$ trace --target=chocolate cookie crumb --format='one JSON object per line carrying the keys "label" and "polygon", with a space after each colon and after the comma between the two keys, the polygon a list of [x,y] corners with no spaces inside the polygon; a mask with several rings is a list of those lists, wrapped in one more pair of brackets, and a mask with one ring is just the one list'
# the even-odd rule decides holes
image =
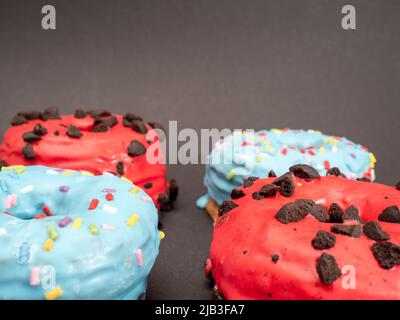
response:
{"label": "chocolate cookie crumb", "polygon": [[398,207],[396,206],[390,206],[386,208],[382,211],[382,213],[378,216],[378,220],[384,222],[396,223],[400,223],[400,211]]}
{"label": "chocolate cookie crumb", "polygon": [[35,153],[32,145],[28,143],[22,148],[22,152],[24,156],[27,160],[34,160],[35,158]]}
{"label": "chocolate cookie crumb", "polygon": [[124,163],[122,162],[118,162],[116,166],[116,170],[118,175],[121,176],[125,175],[124,174]]}
{"label": "chocolate cookie crumb", "polygon": [[74,115],[75,118],[80,119],[85,118],[86,116],[86,112],[84,110],[80,109],[76,109]]}
{"label": "chocolate cookie crumb", "polygon": [[330,221],[330,217],[325,207],[319,204],[314,203],[309,213],[310,214],[313,216],[320,222],[326,223]]}
{"label": "chocolate cookie crumb", "polygon": [[238,199],[245,196],[245,193],[241,190],[237,188],[236,188],[232,190],[231,194],[231,198],[234,199]]}
{"label": "chocolate cookie crumb", "polygon": [[313,248],[319,250],[323,250],[328,249],[334,247],[334,246],[336,242],[336,236],[328,232],[321,230],[319,231],[318,231],[315,237],[311,242]]}
{"label": "chocolate cookie crumb", "polygon": [[40,123],[37,123],[34,127],[33,132],[37,135],[42,136],[46,134],[47,134],[47,129],[43,127]]}
{"label": "chocolate cookie crumb", "polygon": [[289,169],[289,171],[293,173],[293,175],[299,178],[304,179],[315,179],[320,178],[320,176],[318,172],[312,167],[308,165],[303,164],[299,164],[297,165],[291,166]]}
{"label": "chocolate cookie crumb", "polygon": [[51,120],[61,119],[59,113],[58,107],[50,107],[46,109],[45,109],[43,113],[40,114],[40,119],[44,121]]}
{"label": "chocolate cookie crumb", "polygon": [[396,265],[400,264],[400,247],[390,242],[375,242],[371,247],[371,249],[375,258],[378,262],[381,267],[385,269],[390,269]]}
{"label": "chocolate cookie crumb", "polygon": [[355,238],[359,238],[361,235],[361,226],[359,225],[345,225],[337,224],[332,226],[331,227],[331,232]]}
{"label": "chocolate cookie crumb", "polygon": [[130,127],[136,132],[141,134],[145,134],[149,131],[148,130],[146,126],[143,121],[139,120],[132,120],[131,123]]}
{"label": "chocolate cookie crumb", "polygon": [[164,127],[160,124],[156,122],[148,122],[148,125],[153,129],[155,129],[162,130],[164,133],[165,131]]}
{"label": "chocolate cookie crumb", "polygon": [[335,259],[333,256],[327,253],[322,253],[320,257],[319,257],[317,261],[316,270],[318,274],[320,279],[324,285],[328,285],[333,283],[335,281],[341,276],[341,272]]}
{"label": "chocolate cookie crumb", "polygon": [[255,200],[260,200],[264,199],[264,196],[262,195],[257,191],[257,192],[252,193],[252,198]]}
{"label": "chocolate cookie crumb", "polygon": [[273,254],[271,257],[272,262],[276,264],[279,260],[280,258],[279,254]]}
{"label": "chocolate cookie crumb", "polygon": [[279,187],[273,184],[267,184],[263,186],[262,186],[259,191],[260,195],[262,195],[264,198],[271,197],[275,196],[278,192],[279,191]]}
{"label": "chocolate cookie crumb", "polygon": [[23,133],[22,137],[25,142],[32,142],[41,140],[41,136],[38,135],[33,132],[26,132],[24,133]]}
{"label": "chocolate cookie crumb", "polygon": [[36,120],[40,118],[40,112],[36,111],[31,111],[27,112],[22,112],[18,113],[18,115],[23,117],[27,119],[28,121],[31,120]]}
{"label": "chocolate cookie crumb", "polygon": [[385,241],[390,239],[390,235],[383,230],[382,229],[380,225],[377,221],[370,221],[363,226],[363,233],[369,238],[376,241]]}
{"label": "chocolate cookie crumb", "polygon": [[25,117],[17,115],[15,116],[14,116],[11,122],[12,127],[13,126],[17,126],[28,123],[28,121]]}
{"label": "chocolate cookie crumb", "polygon": [[285,197],[289,197],[292,196],[295,189],[294,180],[292,175],[289,171],[283,175],[275,179],[272,183],[280,187],[279,191],[281,195]]}
{"label": "chocolate cookie crumb", "polygon": [[352,205],[347,208],[343,217],[344,220],[355,220],[361,222],[362,222],[362,220],[359,215],[359,211],[358,208],[353,205]]}
{"label": "chocolate cookie crumb", "polygon": [[344,177],[344,175],[343,175],[338,167],[333,167],[326,171],[326,176],[340,176]]}
{"label": "chocolate cookie crumb", "polygon": [[66,134],[68,134],[66,135],[72,138],[80,138],[82,135],[82,133],[81,133],[79,128],[75,126],[72,125],[68,126]]}
{"label": "chocolate cookie crumb", "polygon": [[328,213],[330,217],[330,222],[335,223],[343,223],[344,221],[344,217],[345,213],[341,207],[336,203],[332,203],[330,207],[329,208]]}
{"label": "chocolate cookie crumb", "polygon": [[142,155],[146,153],[146,149],[144,145],[138,141],[136,140],[132,140],[129,145],[128,148],[128,155],[132,157],[134,157]]}
{"label": "chocolate cookie crumb", "polygon": [[273,177],[277,177],[276,173],[272,170],[270,170],[268,174],[268,178],[269,176],[270,178]]}
{"label": "chocolate cookie crumb", "polygon": [[243,180],[243,187],[246,188],[251,186],[255,183],[253,182],[256,181],[260,178],[257,177],[251,176]]}
{"label": "chocolate cookie crumb", "polygon": [[60,134],[60,132],[58,130],[54,132],[55,137],[56,136],[59,136]]}
{"label": "chocolate cookie crumb", "polygon": [[232,201],[224,201],[220,206],[218,210],[219,217],[224,215],[228,212],[237,207],[239,206],[234,202]]}
{"label": "chocolate cookie crumb", "polygon": [[150,182],[145,183],[143,186],[146,190],[147,189],[152,188],[153,184]]}
{"label": "chocolate cookie crumb", "polygon": [[291,202],[284,205],[278,212],[275,216],[276,219],[282,223],[285,224],[292,222],[296,222],[301,220],[305,218],[308,214],[309,212],[309,208],[307,204],[308,203],[303,200],[299,199],[294,202]]}

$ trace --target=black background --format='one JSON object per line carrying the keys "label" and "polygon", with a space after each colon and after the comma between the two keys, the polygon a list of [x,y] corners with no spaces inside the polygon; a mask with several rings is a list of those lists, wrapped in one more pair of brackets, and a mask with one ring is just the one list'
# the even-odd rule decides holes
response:
{"label": "black background", "polygon": [[[214,0],[72,1],[0,0],[0,122],[1,134],[5,131],[13,114],[18,110],[41,109],[50,105],[58,105],[63,113],[70,113],[77,107],[88,109],[102,106],[116,113],[137,112],[146,118],[167,124],[169,120],[177,120],[179,128],[251,128],[258,129],[276,127],[311,128],[346,137],[369,147],[378,156],[377,181],[393,184],[400,178],[399,143],[400,54],[398,37],[400,29],[400,1],[350,1],[357,9],[357,30],[345,31],[341,28],[341,7],[349,1],[315,0],[300,1]],[[150,278],[148,299],[209,299],[209,288],[203,277],[203,263],[208,253],[212,225],[205,213],[195,207],[195,200],[205,191],[202,182],[204,167],[200,165],[170,165],[169,175],[176,178],[181,188],[177,209],[162,218],[167,237],[162,243],[159,257]],[[41,30],[41,7],[46,4],[54,4],[57,11],[57,28],[54,32]]]}

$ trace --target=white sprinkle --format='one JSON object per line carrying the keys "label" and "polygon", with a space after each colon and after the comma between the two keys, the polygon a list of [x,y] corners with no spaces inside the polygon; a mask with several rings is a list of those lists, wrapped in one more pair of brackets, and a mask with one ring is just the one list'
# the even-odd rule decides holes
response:
{"label": "white sprinkle", "polygon": [[53,170],[47,170],[46,173],[52,175],[56,175],[59,173],[57,171]]}
{"label": "white sprinkle", "polygon": [[114,174],[113,174],[109,172],[103,172],[103,176],[110,176],[114,177]]}
{"label": "white sprinkle", "polygon": [[4,228],[0,228],[0,236],[4,236],[7,235],[7,230]]}
{"label": "white sprinkle", "polygon": [[28,185],[24,187],[19,191],[24,194],[25,194],[30,192],[34,190],[34,185]]}
{"label": "white sprinkle", "polygon": [[145,202],[152,202],[152,199],[150,197],[143,195],[142,197],[141,195],[141,200]]}
{"label": "white sprinkle", "polygon": [[103,207],[103,211],[105,211],[109,213],[114,214],[118,212],[118,209],[114,207],[110,206],[106,204]]}
{"label": "white sprinkle", "polygon": [[117,228],[115,226],[107,224],[103,224],[102,227],[103,230],[113,232],[117,230]]}

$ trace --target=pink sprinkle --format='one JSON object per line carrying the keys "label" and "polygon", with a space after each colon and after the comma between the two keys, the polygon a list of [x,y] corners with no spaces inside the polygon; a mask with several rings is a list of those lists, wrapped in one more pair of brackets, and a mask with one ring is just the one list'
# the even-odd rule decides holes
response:
{"label": "pink sprinkle", "polygon": [[142,251],[141,249],[137,249],[135,252],[135,254],[138,266],[143,266],[143,258]]}
{"label": "pink sprinkle", "polygon": [[70,188],[69,186],[60,186],[59,191],[62,192],[68,192]]}
{"label": "pink sprinkle", "polygon": [[30,280],[30,285],[33,286],[37,286],[41,283],[40,278],[40,268],[38,267],[34,267],[31,269]]}
{"label": "pink sprinkle", "polygon": [[102,226],[103,230],[113,232],[117,230],[117,228],[111,225],[107,224],[103,224]]}
{"label": "pink sprinkle", "polygon": [[6,197],[4,205],[6,209],[8,209],[12,208],[12,207],[17,205],[17,195],[15,194],[10,194],[12,195],[7,195],[7,197]]}
{"label": "pink sprinkle", "polygon": [[143,196],[145,195],[141,196],[141,200],[147,202],[152,202],[152,199],[147,196]]}
{"label": "pink sprinkle", "polygon": [[116,192],[116,190],[111,188],[105,188],[101,191],[107,193],[112,193]]}
{"label": "pink sprinkle", "polygon": [[68,224],[72,222],[72,220],[69,216],[65,216],[59,223],[59,225],[58,223],[59,227],[64,228],[67,226],[68,226]]}

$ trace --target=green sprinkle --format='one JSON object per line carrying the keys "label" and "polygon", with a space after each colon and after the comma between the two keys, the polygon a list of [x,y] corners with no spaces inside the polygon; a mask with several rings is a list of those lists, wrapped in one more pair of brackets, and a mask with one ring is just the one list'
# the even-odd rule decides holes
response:
{"label": "green sprinkle", "polygon": [[226,176],[226,179],[229,181],[233,179],[236,175],[235,171],[234,170],[233,168],[232,170],[230,170]]}
{"label": "green sprinkle", "polygon": [[49,237],[51,240],[55,241],[59,238],[59,234],[58,233],[54,227],[48,227],[48,231]]}
{"label": "green sprinkle", "polygon": [[90,224],[88,227],[89,231],[92,235],[98,235],[100,232],[99,228],[94,224]]}

